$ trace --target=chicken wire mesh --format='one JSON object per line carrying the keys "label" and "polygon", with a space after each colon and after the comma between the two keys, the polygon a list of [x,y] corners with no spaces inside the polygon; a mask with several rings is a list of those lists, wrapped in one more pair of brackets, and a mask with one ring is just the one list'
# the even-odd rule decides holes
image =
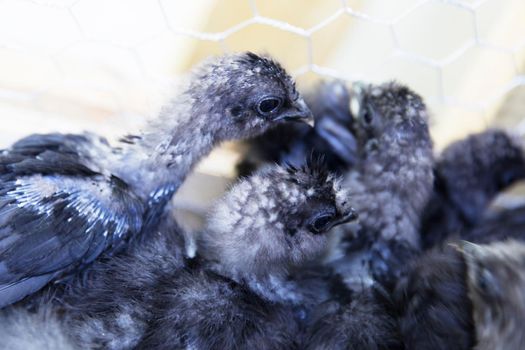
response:
{"label": "chicken wire mesh", "polygon": [[[303,88],[320,78],[337,78],[377,82],[392,79],[408,84],[425,97],[433,115],[432,132],[438,148],[464,134],[498,124],[525,132],[525,124],[522,120],[525,88],[525,2],[521,0],[401,0],[395,1],[365,0],[286,0],[230,0],[224,1],[202,0],[187,1],[157,0],[0,0],[0,112],[2,116],[1,141],[2,147],[27,133],[35,132],[91,130],[111,137],[139,126],[145,118],[154,114],[170,94],[177,77],[206,56],[232,51],[249,50],[271,53],[290,70]],[[201,173],[229,176],[236,157],[234,152],[222,149],[211,156],[200,168]],[[212,184],[206,193],[212,197],[221,192],[222,182]]]}

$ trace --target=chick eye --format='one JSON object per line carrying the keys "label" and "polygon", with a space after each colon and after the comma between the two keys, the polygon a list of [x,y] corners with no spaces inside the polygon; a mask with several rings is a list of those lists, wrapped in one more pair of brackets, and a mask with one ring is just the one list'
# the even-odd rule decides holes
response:
{"label": "chick eye", "polygon": [[310,228],[312,232],[316,233],[320,233],[326,230],[326,229],[332,221],[334,217],[334,215],[333,214],[325,213],[326,214],[322,214],[314,219],[310,225]]}
{"label": "chick eye", "polygon": [[372,115],[367,107],[364,112],[362,117],[365,122],[365,123],[370,124],[372,121]]}
{"label": "chick eye", "polygon": [[270,114],[274,112],[281,106],[282,102],[281,98],[275,97],[266,97],[261,100],[257,105],[257,109],[259,113],[265,115]]}

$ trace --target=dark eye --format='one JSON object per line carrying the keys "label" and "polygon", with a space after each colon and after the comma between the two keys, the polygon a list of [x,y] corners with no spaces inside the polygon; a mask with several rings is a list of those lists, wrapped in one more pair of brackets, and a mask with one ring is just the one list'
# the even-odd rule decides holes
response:
{"label": "dark eye", "polygon": [[259,113],[265,115],[270,114],[278,110],[282,103],[281,99],[277,97],[266,97],[259,102],[257,106],[257,109]]}
{"label": "dark eye", "polygon": [[318,216],[314,219],[310,225],[310,228],[312,232],[316,233],[320,233],[325,231],[328,227],[334,218],[334,215],[329,213],[325,213]]}
{"label": "dark eye", "polygon": [[372,115],[368,108],[366,108],[362,117],[365,122],[365,123],[370,124],[372,121]]}

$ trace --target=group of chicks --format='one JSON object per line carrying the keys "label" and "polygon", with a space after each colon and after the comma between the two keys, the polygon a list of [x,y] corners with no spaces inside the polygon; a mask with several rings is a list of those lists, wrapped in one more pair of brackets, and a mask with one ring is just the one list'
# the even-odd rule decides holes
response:
{"label": "group of chicks", "polygon": [[[0,349],[499,349],[522,349],[525,339],[519,329],[525,310],[525,246],[520,242],[525,221],[525,207],[495,212],[489,207],[494,196],[525,176],[525,156],[518,141],[501,130],[489,130],[452,144],[435,161],[425,103],[416,93],[398,83],[346,85],[338,81],[322,83],[303,99],[286,71],[275,60],[249,52],[213,58],[194,69],[182,91],[141,134],[122,137],[117,148],[94,134],[69,135],[59,134],[33,135],[19,141],[0,155],[0,308]],[[244,158],[238,167],[240,177],[210,211],[204,228],[195,236],[184,231],[175,219],[169,202],[195,164],[222,141],[246,139]],[[290,121],[308,120],[313,115],[315,126]]]}

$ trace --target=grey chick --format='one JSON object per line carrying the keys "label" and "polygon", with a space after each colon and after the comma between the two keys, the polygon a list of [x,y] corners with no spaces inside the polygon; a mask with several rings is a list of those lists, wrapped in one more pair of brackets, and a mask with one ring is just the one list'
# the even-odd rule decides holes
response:
{"label": "grey chick", "polygon": [[359,198],[355,205],[363,214],[358,222],[340,226],[335,229],[339,239],[329,257],[328,263],[342,279],[344,284],[337,293],[332,292],[332,299],[317,306],[310,317],[304,338],[304,347],[308,349],[403,349],[403,344],[397,323],[395,311],[389,295],[389,290],[397,279],[404,273],[405,264],[419,252],[419,219],[423,204],[427,201],[432,189],[432,145],[428,130],[426,107],[420,97],[405,87],[395,83],[389,83],[378,86],[354,84],[350,97],[353,115],[352,131],[357,141],[357,163],[347,174],[343,182],[353,198]]}
{"label": "grey chick", "polygon": [[122,259],[112,259],[105,269],[98,270],[89,286],[75,291],[76,297],[68,302],[68,321],[80,345],[92,348],[124,349],[128,348],[161,349],[185,348],[204,349],[282,349],[288,349],[295,346],[306,295],[299,284],[290,278],[290,271],[320,256],[326,247],[327,239],[326,233],[334,226],[355,219],[346,191],[340,188],[339,180],[314,165],[301,168],[275,166],[263,169],[235,185],[213,209],[206,225],[198,240],[198,256],[182,268],[177,258],[172,258],[169,247],[155,246],[149,255],[142,249]]}
{"label": "grey chick", "polygon": [[480,222],[487,208],[492,200],[498,193],[518,180],[525,178],[525,157],[520,142],[502,130],[489,130],[480,133],[471,135],[464,139],[454,143],[445,149],[436,163],[435,174],[434,192],[423,213],[421,229],[423,246],[429,248],[444,241],[451,236],[459,237],[474,227]]}
{"label": "grey chick", "polygon": [[334,81],[323,81],[310,91],[305,94],[305,100],[314,115],[315,125],[312,127],[304,123],[290,123],[282,124],[255,138],[243,142],[246,149],[240,162],[237,166],[238,176],[245,176],[267,163],[291,164],[299,166],[310,157],[323,157],[328,169],[333,172],[344,173],[356,163],[357,144],[351,129],[352,119],[349,92],[344,81]]}
{"label": "grey chick", "polygon": [[487,245],[478,245],[466,242],[462,244],[467,264],[467,281],[469,296],[473,306],[473,317],[477,342],[475,350],[500,350],[523,349],[525,345],[525,336],[522,330],[525,319],[525,244],[510,240],[503,242],[498,242]]}
{"label": "grey chick", "polygon": [[40,289],[49,282],[81,270],[102,254],[110,254],[122,249],[129,241],[141,241],[147,233],[155,231],[169,201],[193,166],[216,145],[225,140],[246,138],[257,135],[285,120],[295,120],[308,117],[310,112],[297,92],[293,81],[278,63],[268,58],[249,53],[222,56],[206,62],[193,72],[186,87],[147,127],[141,135],[123,137],[120,147],[111,147],[106,140],[92,134],[72,135],[53,134],[28,136],[0,154],[0,307],[10,304]]}
{"label": "grey chick", "polygon": [[390,288],[403,272],[406,262],[420,251],[419,227],[422,210],[432,191],[433,175],[432,143],[429,135],[427,110],[422,99],[408,88],[396,83],[388,83],[380,85],[366,85],[359,88],[356,84],[350,96],[356,112],[353,119],[353,132],[357,139],[358,161],[355,167],[345,175],[344,186],[349,189],[360,216],[359,222],[340,226],[336,231],[341,240],[330,258],[330,263],[345,280],[350,289],[357,291],[377,281],[385,287]]}

